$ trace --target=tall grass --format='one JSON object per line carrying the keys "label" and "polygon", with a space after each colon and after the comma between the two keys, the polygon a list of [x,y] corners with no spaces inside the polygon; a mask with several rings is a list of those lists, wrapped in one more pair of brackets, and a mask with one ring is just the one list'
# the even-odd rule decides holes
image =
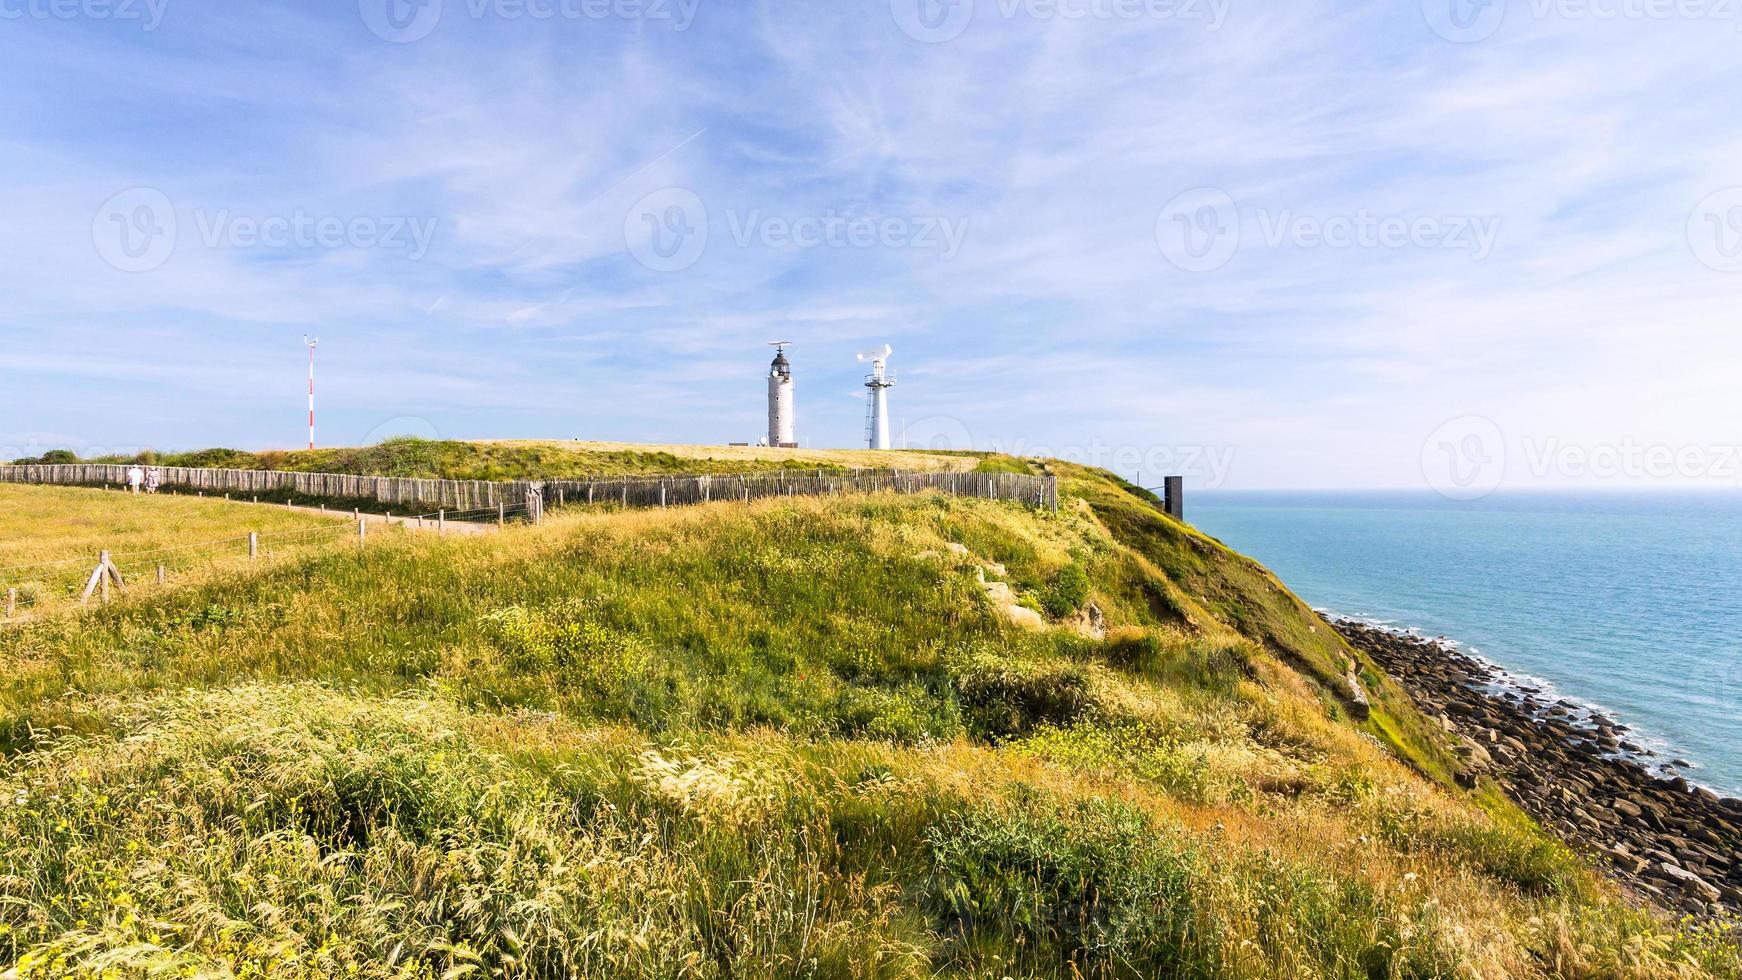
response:
{"label": "tall grass", "polygon": [[[49,617],[0,634],[0,953],[22,976],[979,977],[1741,977],[1733,937],[1636,911],[1533,827],[1450,792],[1398,760],[1435,751],[1401,702],[1379,705],[1407,752],[1340,718],[1312,664],[1345,655],[1259,573],[1100,482],[1051,516],[1008,504],[934,497],[777,501],[659,513],[574,514],[475,540],[392,539],[221,574],[74,618]],[[1043,631],[1017,629],[987,597],[981,577],[1003,580],[1050,620]],[[1083,632],[1078,615],[1092,602],[1112,627],[1105,640]],[[1247,611],[1246,630],[1213,611],[1236,600]]]}
{"label": "tall grass", "polygon": [[263,551],[278,554],[298,554],[352,540],[344,535],[351,526],[340,518],[208,498],[143,495],[87,489],[0,484],[0,599],[7,589],[17,589],[22,612],[32,614],[68,607],[89,578],[101,551],[107,551],[127,579],[143,584],[153,583],[158,565],[179,579],[205,574],[215,566],[234,567],[247,556],[247,534],[258,532]]}

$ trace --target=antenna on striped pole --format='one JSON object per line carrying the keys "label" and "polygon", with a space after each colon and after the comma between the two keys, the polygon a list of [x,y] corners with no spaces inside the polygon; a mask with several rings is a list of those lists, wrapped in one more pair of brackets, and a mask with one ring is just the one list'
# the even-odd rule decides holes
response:
{"label": "antenna on striped pole", "polygon": [[309,354],[308,389],[308,428],[309,432],[308,447],[310,451],[315,450],[315,350],[319,342],[318,338],[312,339],[306,335],[303,338]]}

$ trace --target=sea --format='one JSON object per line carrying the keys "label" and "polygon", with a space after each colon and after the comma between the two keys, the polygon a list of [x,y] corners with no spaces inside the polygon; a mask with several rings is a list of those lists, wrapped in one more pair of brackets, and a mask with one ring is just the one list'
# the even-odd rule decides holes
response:
{"label": "sea", "polygon": [[1691,762],[1686,778],[1728,796],[1742,797],[1742,490],[1616,491],[1502,491],[1475,502],[1453,501],[1431,492],[1199,492],[1186,500],[1191,524],[1270,568],[1297,594],[1320,611],[1449,640],[1525,684],[1604,713],[1633,729],[1628,738],[1660,754],[1655,763]]}

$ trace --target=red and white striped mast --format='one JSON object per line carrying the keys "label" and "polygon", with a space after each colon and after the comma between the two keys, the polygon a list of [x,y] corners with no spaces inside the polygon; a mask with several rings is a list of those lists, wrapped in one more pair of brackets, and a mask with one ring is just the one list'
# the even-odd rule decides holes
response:
{"label": "red and white striped mast", "polygon": [[303,340],[309,351],[308,391],[308,449],[312,451],[315,447],[315,350],[318,344],[318,338],[312,340],[306,334]]}

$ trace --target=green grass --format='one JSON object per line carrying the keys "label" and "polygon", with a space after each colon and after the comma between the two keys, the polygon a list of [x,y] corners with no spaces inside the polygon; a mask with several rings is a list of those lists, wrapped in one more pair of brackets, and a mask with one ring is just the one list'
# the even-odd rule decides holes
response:
{"label": "green grass", "polygon": [[[1468,796],[1442,784],[1446,753],[1408,703],[1383,690],[1371,722],[1348,722],[1333,686],[1350,651],[1269,576],[1094,471],[1071,470],[1058,516],[989,501],[887,496],[720,505],[669,512],[571,514],[474,540],[396,538],[237,569],[76,616],[48,617],[0,632],[0,957],[23,977],[147,975],[501,977],[1742,977],[1733,939],[1637,910],[1490,792]],[[1047,613],[1047,629],[1020,629],[987,599],[979,577],[1001,578]],[[1082,630],[1079,611],[1093,603],[1111,628],[1104,640]]]}
{"label": "green grass", "polygon": [[228,566],[246,558],[246,536],[257,532],[263,554],[293,554],[352,540],[345,533],[355,525],[315,514],[208,499],[0,483],[0,597],[9,589],[17,589],[21,611],[27,615],[68,607],[80,594],[102,551],[107,551],[127,579],[142,588],[154,582],[157,565],[179,580],[208,573],[214,566]]}
{"label": "green grass", "polygon": [[[977,458],[917,451],[796,450],[721,446],[635,446],[605,443],[544,441],[457,441],[396,437],[368,447],[256,452],[219,448],[179,453],[146,452],[135,456],[94,458],[91,462],[155,464],[165,466],[334,473],[399,477],[497,481],[674,474],[713,474],[792,470],[902,469],[907,470],[973,469]],[[988,457],[979,463],[983,471],[1028,472],[1027,464],[1005,457]],[[63,450],[15,462],[79,462],[72,453]]]}

